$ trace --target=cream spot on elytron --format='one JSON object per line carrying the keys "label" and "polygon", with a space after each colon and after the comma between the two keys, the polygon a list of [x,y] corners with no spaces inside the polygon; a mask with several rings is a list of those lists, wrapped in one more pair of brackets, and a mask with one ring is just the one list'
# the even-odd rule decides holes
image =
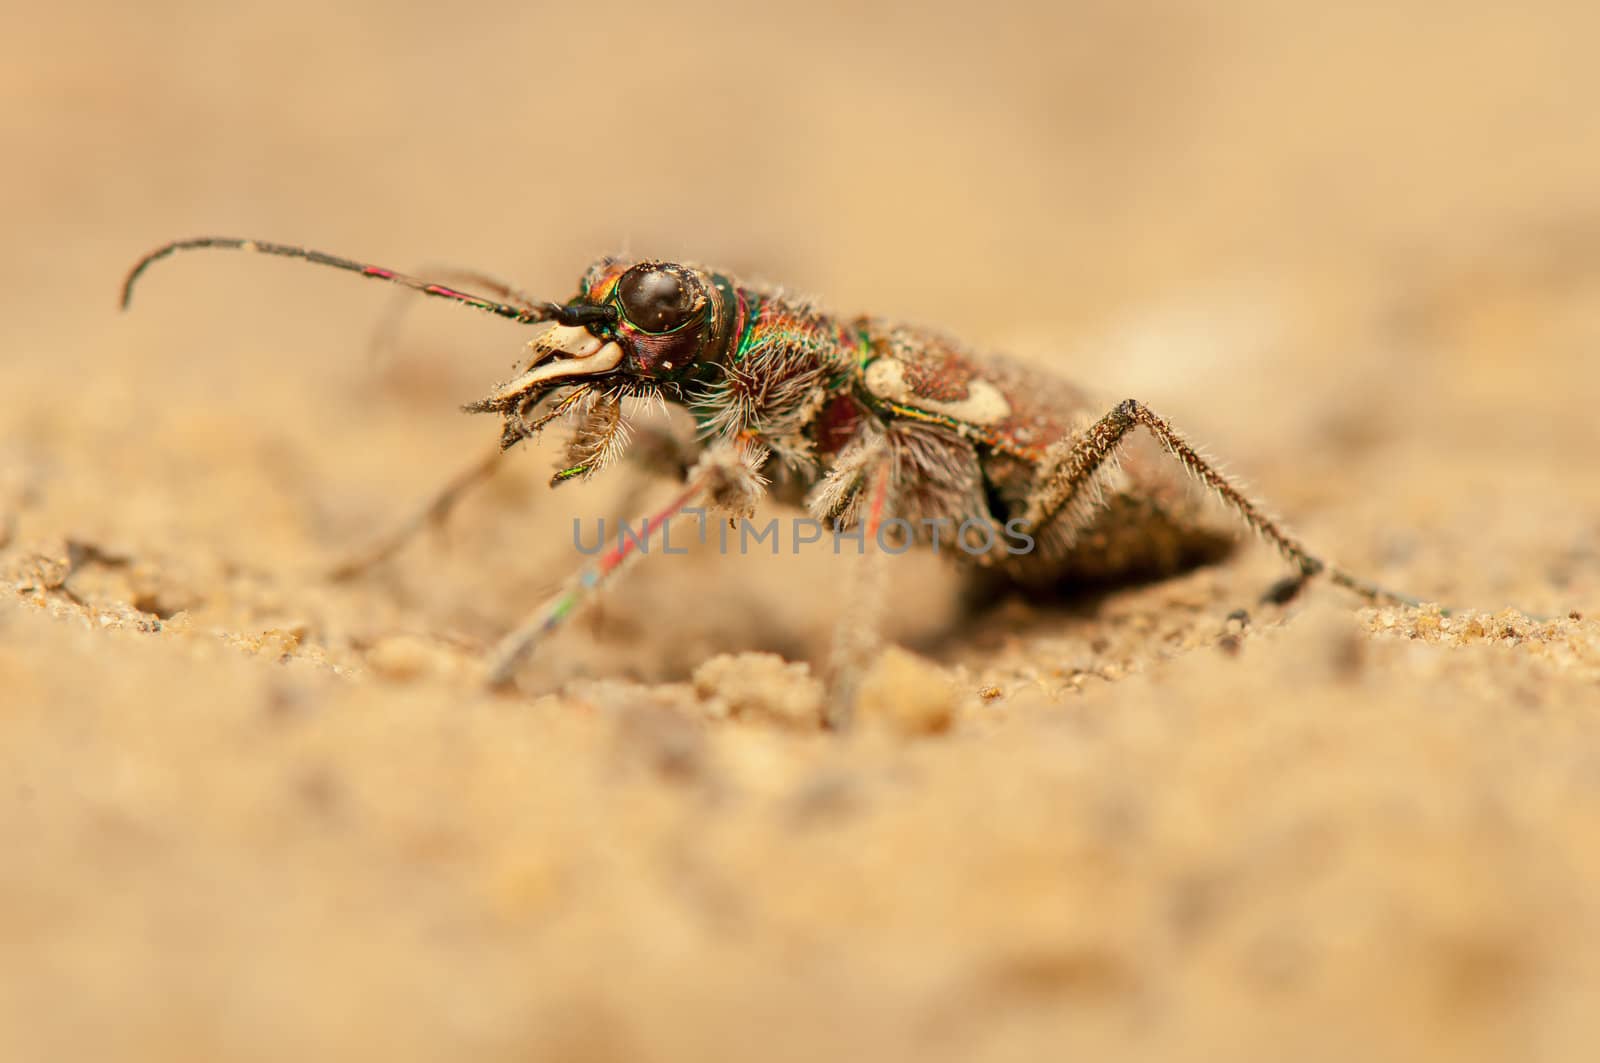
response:
{"label": "cream spot on elytron", "polygon": [[968,394],[966,398],[954,401],[940,401],[917,395],[906,381],[904,362],[890,358],[880,358],[865,368],[864,383],[871,394],[888,402],[950,417],[958,421],[981,426],[995,425],[1010,417],[1011,409],[1003,394],[990,382],[979,379],[968,380]]}

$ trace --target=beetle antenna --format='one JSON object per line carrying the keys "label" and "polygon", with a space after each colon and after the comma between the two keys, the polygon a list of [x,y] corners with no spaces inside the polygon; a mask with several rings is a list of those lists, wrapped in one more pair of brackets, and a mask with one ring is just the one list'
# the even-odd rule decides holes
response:
{"label": "beetle antenna", "polygon": [[201,237],[175,241],[158,248],[140,259],[127,276],[122,289],[121,306],[124,310],[130,305],[134,284],[151,264],[178,251],[207,248],[234,249],[298,259],[390,282],[428,295],[451,300],[520,323],[533,323],[561,318],[569,309],[553,303],[525,306],[501,302],[426,281],[389,269],[301,247],[230,237]]}

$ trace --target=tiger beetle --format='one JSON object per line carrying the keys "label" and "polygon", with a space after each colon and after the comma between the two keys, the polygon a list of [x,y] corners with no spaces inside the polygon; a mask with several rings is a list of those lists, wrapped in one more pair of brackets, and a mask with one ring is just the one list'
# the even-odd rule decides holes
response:
{"label": "tiger beetle", "polygon": [[[703,266],[605,257],[589,266],[569,302],[539,302],[484,274],[460,274],[488,296],[307,248],[235,238],[203,237],[167,243],[138,261],[124,282],[122,306],[149,265],[178,251],[218,247],[288,257],[375,278],[539,328],[520,373],[465,409],[503,418],[499,449],[448,484],[418,517],[344,576],[391,552],[428,516],[439,517],[471,485],[490,474],[500,454],[560,418],[573,424],[565,460],[551,485],[592,477],[627,454],[674,452],[683,485],[645,524],[646,538],[697,504],[731,518],[747,517],[765,495],[802,506],[825,527],[853,528],[875,541],[886,520],[897,519],[920,539],[956,523],[1024,533],[1037,548],[1021,553],[999,547],[1015,538],[989,535],[994,550],[956,553],[1003,584],[1034,588],[1079,586],[1160,577],[1225,555],[1233,538],[1208,523],[1184,476],[1191,477],[1283,555],[1294,571],[1272,594],[1284,602],[1317,574],[1373,603],[1418,604],[1327,564],[1313,555],[1151,409],[1134,398],[1110,405],[1054,375],[1002,358],[976,354],[936,332],[870,317],[838,318],[787,291],[746,283]],[[490,684],[505,685],[531,648],[594,598],[641,546],[640,539],[620,539],[570,577],[552,598],[497,644],[486,666]],[[860,572],[836,638],[830,670],[830,725],[846,726],[857,684],[876,647],[882,562],[869,562]],[[686,407],[698,427],[695,441],[629,447],[636,432],[665,431],[629,423],[623,399]]]}

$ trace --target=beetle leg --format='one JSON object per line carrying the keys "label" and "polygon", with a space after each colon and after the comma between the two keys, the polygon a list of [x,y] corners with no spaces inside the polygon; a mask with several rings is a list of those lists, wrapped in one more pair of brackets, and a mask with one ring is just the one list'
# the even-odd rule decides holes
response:
{"label": "beetle leg", "polygon": [[852,722],[861,681],[880,649],[888,572],[885,553],[877,547],[877,537],[892,504],[893,456],[886,444],[879,453],[863,464],[867,471],[864,488],[866,503],[862,518],[862,552],[849,576],[845,595],[846,603],[836,627],[829,660],[825,720],[830,729],[845,731]]}
{"label": "beetle leg", "polygon": [[703,500],[713,507],[738,516],[748,516],[763,493],[765,482],[757,471],[768,455],[766,449],[725,443],[705,452],[690,472],[687,482],[670,502],[646,520],[641,537],[623,537],[573,574],[563,586],[513,631],[503,637],[492,652],[487,665],[487,683],[499,688],[509,685],[516,667],[541,639],[557,628],[562,622],[592,602],[625,563],[641,555],[669,520]]}
{"label": "beetle leg", "polygon": [[334,581],[346,581],[358,576],[397,553],[406,543],[426,526],[440,527],[463,496],[475,486],[488,480],[498,468],[504,452],[498,443],[493,449],[453,476],[418,510],[364,550],[342,561],[328,570],[326,577]]}
{"label": "beetle leg", "polygon": [[[365,549],[347,558],[328,570],[327,578],[336,582],[353,579],[392,557],[426,527],[442,527],[455,507],[470,490],[490,479],[497,470],[505,450],[498,444],[493,450],[457,473],[435,492],[423,506]],[[698,454],[694,445],[683,440],[667,426],[647,423],[633,427],[634,437],[623,460],[637,473],[616,508],[617,514],[636,512],[640,494],[654,479],[664,476],[682,482]]]}
{"label": "beetle leg", "polygon": [[1024,519],[1030,534],[1062,511],[1079,523],[1099,505],[1099,472],[1133,428],[1144,426],[1190,474],[1203,484],[1254,531],[1270,542],[1299,571],[1271,594],[1275,601],[1288,601],[1311,577],[1325,573],[1331,581],[1374,603],[1383,602],[1416,606],[1419,601],[1384,589],[1352,575],[1316,557],[1173,430],[1167,422],[1137,400],[1128,399],[1067,442],[1060,443],[1040,478],[1041,486],[1029,500]]}
{"label": "beetle leg", "polygon": [[623,519],[640,511],[644,495],[662,479],[683,484],[703,451],[697,441],[687,440],[667,424],[643,423],[632,426],[633,437],[620,465],[629,473],[619,498],[611,505],[609,524],[615,526]]}

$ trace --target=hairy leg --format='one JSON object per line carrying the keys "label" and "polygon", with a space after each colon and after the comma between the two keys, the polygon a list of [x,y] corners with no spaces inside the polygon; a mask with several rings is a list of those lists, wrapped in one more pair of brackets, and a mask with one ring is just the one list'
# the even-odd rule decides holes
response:
{"label": "hairy leg", "polygon": [[407,519],[394,527],[367,548],[332,567],[326,575],[333,581],[346,581],[354,578],[393,556],[426,526],[440,527],[463,496],[474,487],[488,480],[498,468],[505,452],[497,444],[493,449],[453,476],[422,506]]}
{"label": "hairy leg", "polygon": [[1060,448],[1062,452],[1040,478],[1040,487],[1030,499],[1024,518],[1030,534],[1063,510],[1071,520],[1084,523],[1100,502],[1097,476],[1131,431],[1144,427],[1196,479],[1255,532],[1272,544],[1299,571],[1272,591],[1273,600],[1287,601],[1312,577],[1321,574],[1373,603],[1386,602],[1416,606],[1419,602],[1356,577],[1317,558],[1174,431],[1167,422],[1137,400],[1128,399]]}
{"label": "hairy leg", "polygon": [[848,577],[845,604],[836,626],[828,664],[826,722],[832,730],[845,731],[851,724],[862,679],[881,648],[881,637],[888,573],[885,554],[877,547],[877,538],[890,509],[893,457],[886,445],[864,465],[866,506],[860,518],[863,536],[862,551]]}
{"label": "hairy leg", "polygon": [[[396,554],[425,527],[441,527],[458,502],[474,487],[490,479],[498,468],[503,453],[511,444],[503,439],[500,445],[454,475],[432,494],[424,505],[365,549],[332,566],[326,577],[337,582],[356,578]],[[417,274],[434,282],[477,289],[514,307],[532,309],[540,302],[508,283],[482,271],[430,264],[416,270]],[[374,330],[369,345],[369,353],[374,357],[393,348],[405,312],[417,301],[407,293],[397,293],[397,298]]]}
{"label": "hairy leg", "polygon": [[[356,578],[395,555],[426,527],[441,527],[464,496],[477,486],[488,481],[498,469],[506,449],[502,443],[450,478],[415,512],[367,547],[329,569],[326,577],[335,581],[345,581]],[[625,461],[637,472],[617,506],[616,516],[634,512],[645,489],[656,478],[663,476],[682,481],[697,455],[695,448],[663,425],[646,424],[637,427]]]}
{"label": "hairy leg", "polygon": [[764,450],[727,442],[708,450],[691,469],[686,483],[667,504],[647,519],[639,537],[624,537],[568,578],[562,587],[514,630],[502,638],[489,657],[485,679],[493,687],[509,686],[519,663],[561,623],[591,603],[627,563],[641,556],[668,521],[699,503],[736,516],[749,516],[764,492],[764,482],[757,471],[767,456]]}

